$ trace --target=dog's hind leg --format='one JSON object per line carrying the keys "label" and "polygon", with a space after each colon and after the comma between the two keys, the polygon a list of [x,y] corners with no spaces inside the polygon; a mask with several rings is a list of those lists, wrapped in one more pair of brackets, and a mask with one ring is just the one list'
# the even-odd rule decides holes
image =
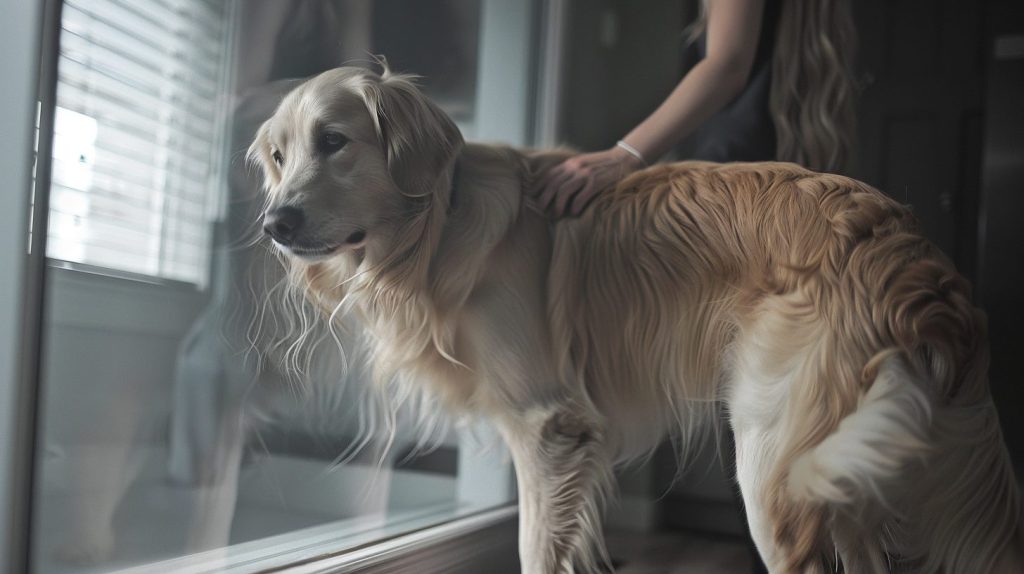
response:
{"label": "dog's hind leg", "polygon": [[757,428],[735,428],[737,478],[746,512],[748,526],[752,538],[763,561],[770,571],[775,571],[773,566],[782,552],[777,548],[773,539],[772,526],[765,512],[767,505],[765,498],[764,481],[768,460],[772,453],[766,432]]}
{"label": "dog's hind leg", "polygon": [[[791,511],[792,521],[782,521],[773,512],[781,492],[773,488],[769,479],[778,460],[770,430],[743,427],[735,429],[737,477],[744,503],[750,534],[769,572],[815,574],[833,571],[833,565],[827,566],[819,551],[821,542],[829,540],[827,514],[824,506],[794,505],[784,507]],[[807,559],[794,560],[794,556],[803,556]],[[869,570],[845,570],[849,572],[873,571]]]}
{"label": "dog's hind leg", "polygon": [[812,414],[809,409],[793,411],[793,396],[801,396],[809,381],[818,380],[815,367],[818,363],[821,335],[811,308],[797,299],[775,299],[766,302],[764,312],[758,321],[747,327],[734,348],[727,399],[730,421],[735,437],[737,478],[745,506],[750,533],[765,564],[771,572],[819,572],[834,559],[826,504],[801,503],[790,498],[779,477],[788,453],[787,439],[795,422],[807,423]]}
{"label": "dog's hind leg", "polygon": [[604,500],[612,481],[611,467],[606,447],[601,418],[592,406],[573,402],[528,409],[522,416],[504,422],[500,427],[514,459],[518,482],[520,512],[519,541],[522,571],[539,574],[566,574],[576,572],[597,572],[607,567],[608,559],[601,530],[601,513]]}

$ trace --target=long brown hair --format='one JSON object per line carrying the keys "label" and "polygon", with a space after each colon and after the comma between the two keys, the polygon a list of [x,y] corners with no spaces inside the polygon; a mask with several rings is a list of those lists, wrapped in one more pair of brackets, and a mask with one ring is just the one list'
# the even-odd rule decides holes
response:
{"label": "long brown hair", "polygon": [[856,48],[856,34],[847,0],[783,0],[773,54],[770,108],[776,131],[776,155],[779,160],[792,161],[816,170],[829,171],[841,170],[847,161],[853,141],[854,127],[854,85],[852,77],[852,56]]}

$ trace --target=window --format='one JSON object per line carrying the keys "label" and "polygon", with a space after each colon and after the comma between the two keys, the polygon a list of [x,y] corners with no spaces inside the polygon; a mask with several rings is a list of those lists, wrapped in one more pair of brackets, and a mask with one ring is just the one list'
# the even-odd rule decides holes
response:
{"label": "window", "polygon": [[[510,460],[490,427],[437,426],[444,432],[426,433],[412,423],[414,407],[383,416],[367,396],[372,387],[357,353],[350,353],[343,369],[332,338],[319,331],[305,341],[322,341],[306,359],[288,353],[298,339],[286,327],[302,323],[296,308],[277,308],[281,266],[265,244],[251,244],[263,199],[257,175],[241,159],[255,131],[297,81],[350,60],[367,63],[367,54],[388,54],[395,69],[425,75],[424,87],[471,137],[525,146],[530,106],[533,3],[470,0],[65,0],[60,25],[56,101],[40,104],[56,108],[51,156],[49,199],[46,256],[71,264],[47,266],[31,532],[31,571],[40,573],[250,571],[286,568],[324,556],[340,561],[354,548],[362,565],[377,543],[441,527],[478,528],[492,519],[512,523],[515,486]],[[207,287],[201,290],[152,285],[152,278]],[[416,449],[427,434],[436,439],[426,453]],[[394,434],[383,431],[382,417],[394,417]],[[509,550],[515,547],[514,533],[501,538]],[[80,273],[96,266],[117,273]]]}
{"label": "window", "polygon": [[227,3],[214,0],[68,0],[63,7],[47,253],[50,258],[202,285],[207,281],[211,235],[210,221],[217,210],[222,162],[222,114],[228,40]]}

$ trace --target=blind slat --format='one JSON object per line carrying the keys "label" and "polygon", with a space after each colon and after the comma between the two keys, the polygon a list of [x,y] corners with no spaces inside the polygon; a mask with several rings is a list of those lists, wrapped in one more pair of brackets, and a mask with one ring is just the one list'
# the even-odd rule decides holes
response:
{"label": "blind slat", "polygon": [[[189,144],[180,138],[161,138],[160,130],[166,132],[157,121],[138,119],[138,127],[151,126],[156,133],[148,136],[142,134],[136,128],[130,127],[129,116],[120,113],[111,103],[96,103],[90,111],[86,106],[97,98],[83,97],[79,99],[58,93],[58,102],[66,109],[94,118],[99,121],[100,132],[97,137],[97,147],[106,151],[112,155],[130,161],[139,162],[148,168],[163,169],[163,165],[152,164],[158,153],[167,157],[167,165],[185,171],[191,181],[204,183],[211,169],[209,157],[213,151],[213,143],[196,139],[191,142],[195,147],[193,151],[186,154],[181,148]],[[207,152],[205,158],[196,157],[196,150]]]}
{"label": "blind slat", "polygon": [[[79,19],[95,20],[109,28],[111,32],[127,36],[142,47],[146,47],[161,54],[168,54],[167,49],[182,44],[183,38],[180,33],[167,26],[167,22],[155,22],[134,11],[110,2],[91,0],[84,2],[77,0],[65,0],[65,16],[63,23],[66,28],[85,24]],[[190,60],[196,62],[203,73],[215,80],[218,74],[215,63],[218,57],[219,39],[218,34],[192,37],[188,45]],[[68,14],[69,6],[73,11]]]}
{"label": "blind slat", "polygon": [[[189,110],[174,110],[174,100],[170,98],[158,99],[163,105],[148,108],[138,107],[138,104],[120,105],[121,101],[132,98],[137,92],[132,92],[131,89],[109,90],[100,89],[95,91],[76,82],[60,82],[59,75],[58,105],[94,116],[95,111],[90,112],[90,108],[103,111],[113,119],[122,123],[127,129],[131,129],[132,121],[144,124],[134,128],[138,130],[159,128],[171,135],[178,136],[184,141],[210,141],[215,140],[211,122],[205,122],[198,118],[193,118]],[[117,98],[105,98],[103,91],[119,91],[122,95]],[[212,105],[216,101],[210,100],[206,105]]]}
{"label": "blind slat", "polygon": [[204,34],[216,36],[219,32],[217,23],[223,17],[222,13],[210,11],[208,6],[204,6],[201,2],[190,1],[182,2],[169,2],[158,0],[151,0],[143,2],[137,2],[129,0],[117,0],[112,3],[122,7],[130,4],[137,12],[156,22],[166,22],[168,27],[196,30]]}
{"label": "blind slat", "polygon": [[87,64],[62,53],[59,60],[59,79],[62,86],[73,87],[83,93],[91,93],[135,111],[145,117],[153,116],[153,109],[169,109],[173,112],[190,115],[196,118],[212,123],[215,118],[213,111],[200,105],[203,101],[198,101],[194,98],[162,97],[136,89],[119,78],[111,76]]}
{"label": "blind slat", "polygon": [[136,252],[149,243],[157,244],[158,221],[138,222],[135,228],[125,227],[115,222],[102,220],[98,218],[80,217],[73,214],[63,213],[53,208],[50,213],[48,235],[58,238],[74,240],[83,244],[103,245],[122,248],[129,252]]}
{"label": "blind slat", "polygon": [[[114,180],[93,170],[93,178],[87,189],[83,189],[77,182],[63,177],[59,178],[55,177],[52,185],[56,190],[81,193],[107,201],[113,201],[131,208],[144,209],[151,209],[156,191],[146,186],[130,185],[120,180]],[[200,194],[180,193],[170,195],[183,203],[181,208],[200,218],[205,212],[207,204],[205,195]]]}
{"label": "blind slat", "polygon": [[63,243],[48,236],[48,245],[47,254],[49,258],[79,263],[85,263],[99,267],[103,267],[152,276],[159,276],[158,259],[151,255],[125,254],[121,250],[92,246],[88,247],[72,243]]}
{"label": "blind slat", "polygon": [[196,205],[197,209],[204,210],[207,203],[207,197],[203,191],[206,187],[195,185],[171,185],[162,190],[158,189],[154,181],[138,181],[136,177],[147,177],[152,174],[132,174],[124,161],[118,163],[115,158],[105,158],[101,155],[98,161],[91,166],[91,182],[83,183],[71,169],[64,166],[70,162],[58,158],[54,158],[54,184],[83,190],[87,189],[96,194],[107,195],[126,201],[141,204],[150,203],[154,194],[162,193],[168,196],[179,197],[188,202]]}
{"label": "blind slat", "polygon": [[54,243],[59,252],[55,253],[48,252],[48,257],[93,265],[100,265],[93,260],[83,261],[80,256],[70,255],[76,252],[80,253],[85,252],[91,255],[97,252],[110,252],[113,256],[112,265],[102,265],[128,271],[134,270],[123,268],[118,264],[118,255],[126,259],[133,258],[153,266],[154,272],[150,274],[156,276],[164,276],[160,271],[161,266],[175,266],[181,268],[189,268],[202,273],[202,260],[190,257],[171,257],[166,254],[161,254],[155,247],[146,251],[136,251],[128,252],[119,246],[113,247],[109,245],[96,244],[74,240],[70,241],[48,234],[48,240]]}
{"label": "blind slat", "polygon": [[[82,218],[99,219],[125,229],[150,232],[150,222],[162,216],[161,206],[145,207],[134,206],[105,197],[64,187],[56,187],[51,195],[51,204],[54,212]],[[203,220],[201,211],[187,208],[181,210],[173,233],[184,242],[198,246],[205,242],[207,225]]]}
{"label": "blind slat", "polygon": [[94,43],[142,64],[149,62],[188,68],[189,72],[208,79],[212,86],[216,86],[217,68],[208,59],[211,55],[206,49],[211,44],[216,47],[216,38],[191,37],[186,46],[182,46],[184,38],[167,29],[164,34],[146,35],[133,26],[131,22],[122,21],[123,15],[102,12],[102,2],[84,9],[66,1],[62,25],[67,30]]}
{"label": "blind slat", "polygon": [[159,96],[169,90],[182,90],[186,85],[200,98],[212,98],[216,92],[216,85],[205,80],[197,74],[184,75],[181,64],[171,59],[163,61],[149,62],[137,59],[86,36],[64,29],[62,33],[61,52],[94,68],[103,70],[108,74],[122,79],[125,83],[133,86],[137,89]]}
{"label": "blind slat", "polygon": [[[160,243],[153,240],[154,236],[151,231],[124,228],[110,223],[98,223],[94,220],[53,211],[50,218],[57,224],[48,232],[48,237],[56,241],[64,241],[88,247],[97,247],[121,250],[126,253],[143,254],[158,256]],[[197,249],[205,244],[205,237],[189,238],[189,242],[181,241],[174,242],[183,255],[179,255],[177,261],[181,263],[202,260],[193,256]],[[174,257],[164,253],[165,257]]]}

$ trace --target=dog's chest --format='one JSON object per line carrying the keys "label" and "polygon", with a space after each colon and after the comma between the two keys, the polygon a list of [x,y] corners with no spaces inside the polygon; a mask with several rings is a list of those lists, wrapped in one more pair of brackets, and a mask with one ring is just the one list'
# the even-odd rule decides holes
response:
{"label": "dog's chest", "polygon": [[371,323],[371,347],[375,371],[378,380],[394,380],[404,385],[413,386],[412,390],[426,392],[441,398],[449,407],[462,408],[470,401],[475,387],[473,372],[465,365],[466,343],[460,339],[456,321],[446,320],[430,309],[418,309],[412,304],[401,313],[378,316]]}

